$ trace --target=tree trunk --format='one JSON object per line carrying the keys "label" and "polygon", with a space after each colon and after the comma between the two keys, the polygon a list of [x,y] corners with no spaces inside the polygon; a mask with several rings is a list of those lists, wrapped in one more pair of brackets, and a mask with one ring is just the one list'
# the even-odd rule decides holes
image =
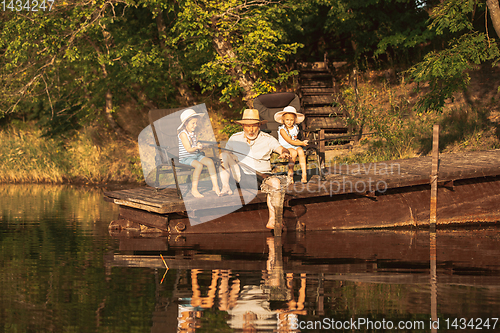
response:
{"label": "tree trunk", "polygon": [[486,2],[494,28],[498,37],[500,37],[500,13],[499,0],[486,0]]}
{"label": "tree trunk", "polygon": [[[128,134],[120,127],[113,117],[112,112],[113,114],[113,100],[112,102],[113,96],[111,90],[108,89],[105,94],[105,103],[104,114],[105,118],[109,125],[119,137],[128,138]],[[110,45],[110,33],[105,30],[105,26],[103,26],[103,34],[105,42],[107,49]],[[89,38],[87,36],[87,40],[92,46],[95,50],[98,56],[102,56],[102,53],[98,46]],[[107,79],[108,75],[107,70],[105,64],[100,63],[101,69],[103,73],[103,77]]]}
{"label": "tree trunk", "polygon": [[[160,46],[165,56],[170,60],[173,67],[181,68],[180,64],[174,58],[168,51],[165,46],[164,40],[166,35],[166,26],[164,22],[163,15],[161,10],[158,5],[155,10],[157,27],[159,35]],[[197,103],[189,87],[185,82],[183,76],[182,70],[180,70],[180,78],[179,78],[173,82],[174,85],[177,89],[181,97],[181,101],[184,105],[189,106],[197,104]]]}
{"label": "tree trunk", "polygon": [[[254,83],[254,81],[248,73],[243,73],[241,66],[237,65],[231,68],[232,73],[243,90],[244,91],[243,98],[248,107],[252,107],[253,94],[252,90]],[[226,58],[230,60],[236,60],[237,58],[229,41],[225,38],[221,32],[215,31],[213,39],[213,43],[216,51],[221,58]]]}
{"label": "tree trunk", "polygon": [[126,137],[127,135],[114,119],[112,114],[113,110],[113,101],[112,103],[113,96],[110,90],[107,90],[105,96],[105,110],[104,114],[107,121],[110,126],[115,132],[118,136]]}

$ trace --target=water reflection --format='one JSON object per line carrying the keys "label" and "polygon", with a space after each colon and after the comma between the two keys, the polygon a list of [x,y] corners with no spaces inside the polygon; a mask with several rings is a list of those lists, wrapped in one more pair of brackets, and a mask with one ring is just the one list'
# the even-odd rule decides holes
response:
{"label": "water reflection", "polygon": [[[316,331],[320,328],[307,327],[321,321],[321,329],[332,329],[336,325],[344,323],[340,330],[351,331],[352,327],[346,329],[345,323],[364,321],[366,325],[356,329],[371,331],[368,325],[391,321],[393,325],[403,322],[406,331],[436,331],[438,321],[442,330],[448,318],[492,318],[496,316],[500,298],[500,269],[496,258],[500,251],[500,240],[497,229],[479,230],[446,231],[431,233],[426,231],[398,232],[365,231],[327,234],[323,233],[289,234],[282,238],[256,234],[250,235],[231,235],[232,241],[225,235],[207,238],[202,236],[168,239],[168,251],[162,251],[170,269],[169,274],[175,274],[178,282],[173,285],[173,296],[169,302],[176,308],[177,332],[195,332],[210,329],[249,332],[265,331],[274,332]],[[161,268],[163,264],[158,254],[116,254],[108,256],[106,261],[109,266]],[[473,259],[481,253],[480,259]]]}
{"label": "water reflection", "polygon": [[[426,230],[404,231],[382,231],[285,233],[280,239],[266,234],[117,238],[109,236],[108,225],[118,214],[116,207],[103,201],[99,190],[63,186],[25,185],[0,185],[0,280],[0,331],[9,332],[131,332],[285,332],[316,331],[305,324],[332,319],[341,322],[366,318],[374,322],[385,320],[425,323],[424,332],[431,331],[430,320],[439,320],[440,328],[435,331],[445,331],[446,319],[461,318],[496,318],[500,304],[500,232],[495,228],[448,231],[439,230],[434,237]],[[164,257],[170,268],[167,273],[159,254]],[[306,329],[297,328],[297,323],[304,323]],[[395,331],[420,331],[415,328]],[[371,330],[358,327],[359,332]]]}
{"label": "water reflection", "polygon": [[117,218],[118,208],[103,201],[101,190],[93,188],[87,188],[79,186],[35,184],[0,184],[0,221],[2,225],[10,227],[17,224],[39,224],[45,220],[50,219],[59,219],[64,221],[64,223],[73,223],[77,228],[85,230],[91,230],[95,229],[95,223],[101,219]]}

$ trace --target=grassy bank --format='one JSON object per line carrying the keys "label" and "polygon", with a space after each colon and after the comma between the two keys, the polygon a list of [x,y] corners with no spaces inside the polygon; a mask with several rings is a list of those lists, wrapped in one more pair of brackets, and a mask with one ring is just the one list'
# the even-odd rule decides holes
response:
{"label": "grassy bank", "polygon": [[469,89],[461,94],[457,94],[453,100],[449,100],[442,112],[426,112],[416,111],[415,105],[419,97],[425,90],[418,92],[414,84],[402,81],[389,83],[386,78],[375,73],[367,73],[361,77],[357,96],[349,84],[343,83],[343,108],[351,117],[347,120],[358,127],[362,126],[364,135],[351,153],[340,152],[331,163],[361,163],[410,158],[429,154],[432,148],[432,129],[434,124],[440,124],[440,151],[444,153],[496,149],[500,149],[500,110],[499,105],[500,93],[497,89],[499,81],[483,86],[484,75],[472,73],[472,81]]}
{"label": "grassy bank", "polygon": [[42,132],[30,123],[19,123],[0,132],[0,182],[9,183],[31,182],[40,183],[73,183],[98,184],[113,182],[137,182],[142,181],[142,174],[136,144],[131,142],[117,141],[104,131],[94,127],[87,128],[70,137],[53,139],[42,136]]}

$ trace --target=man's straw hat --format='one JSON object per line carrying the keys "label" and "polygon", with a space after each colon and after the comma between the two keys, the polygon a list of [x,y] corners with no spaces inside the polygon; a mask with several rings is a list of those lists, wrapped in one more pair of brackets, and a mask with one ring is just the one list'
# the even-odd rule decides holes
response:
{"label": "man's straw hat", "polygon": [[292,106],[287,106],[281,111],[277,112],[274,116],[274,120],[279,123],[283,124],[283,120],[282,118],[284,114],[289,113],[294,114],[296,117],[296,124],[299,124],[304,121],[305,117],[304,114],[298,113],[294,107]]}
{"label": "man's straw hat", "polygon": [[261,120],[259,115],[259,111],[256,109],[245,109],[241,120],[238,120],[234,121],[242,125],[247,124],[257,124],[255,123],[263,124],[267,123],[267,120]]}

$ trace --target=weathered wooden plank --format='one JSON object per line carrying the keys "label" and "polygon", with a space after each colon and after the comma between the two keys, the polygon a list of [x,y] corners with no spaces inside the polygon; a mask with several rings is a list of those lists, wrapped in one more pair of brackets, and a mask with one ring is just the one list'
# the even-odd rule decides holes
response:
{"label": "weathered wooden plank", "polygon": [[334,88],[328,87],[301,87],[301,90],[302,96],[317,95],[333,95],[335,92]]}
{"label": "weathered wooden plank", "polygon": [[346,129],[345,119],[338,117],[306,117],[305,121],[307,126],[305,127],[310,128],[333,129]]}
{"label": "weathered wooden plank", "polygon": [[148,214],[144,214],[143,210],[133,208],[122,205],[119,212],[120,218],[127,219],[132,221],[137,222],[150,227],[157,228],[164,231],[168,231],[168,218],[167,216]]}
{"label": "weathered wooden plank", "polygon": [[334,100],[333,95],[316,95],[314,96],[304,96],[302,99],[303,104],[306,105],[329,105],[333,104]]}
{"label": "weathered wooden plank", "polygon": [[328,88],[332,88],[333,84],[333,81],[329,80],[306,80],[301,82],[301,89],[304,88],[312,88],[321,87]]}
{"label": "weathered wooden plank", "polygon": [[326,62],[297,62],[297,64],[298,68],[302,71],[306,70],[313,71],[326,71],[328,67]]}
{"label": "weathered wooden plank", "polygon": [[332,76],[329,72],[325,71],[321,71],[313,72],[315,71],[311,71],[307,72],[302,72],[298,75],[300,75],[299,79],[305,79],[309,80],[314,79],[332,80]]}
{"label": "weathered wooden plank", "polygon": [[113,203],[114,203],[121,206],[126,206],[135,208],[151,212],[159,213],[163,213],[163,211],[161,208],[149,205],[146,205],[133,202],[127,199],[126,200],[114,199],[113,198]]}
{"label": "weathered wooden plank", "polygon": [[311,107],[305,106],[302,111],[306,116],[306,117],[311,116],[317,116],[321,115],[326,116],[343,116],[343,114],[338,107],[329,106],[315,107]]}

